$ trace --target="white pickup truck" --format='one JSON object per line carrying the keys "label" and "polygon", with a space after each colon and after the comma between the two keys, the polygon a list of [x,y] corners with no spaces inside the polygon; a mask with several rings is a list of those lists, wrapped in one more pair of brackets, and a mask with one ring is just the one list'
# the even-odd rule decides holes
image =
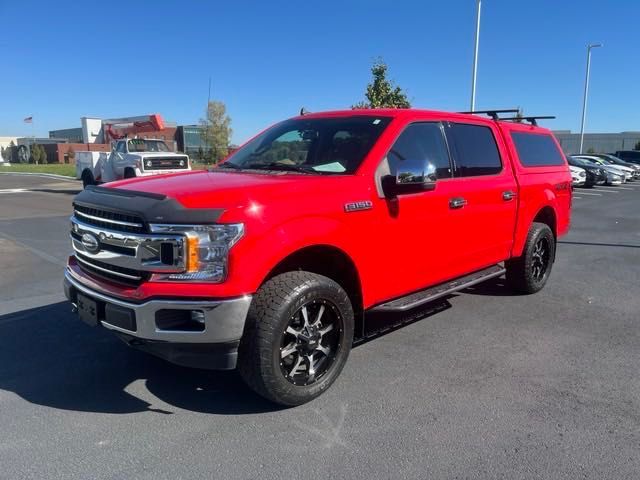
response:
{"label": "white pickup truck", "polygon": [[108,182],[121,179],[187,171],[191,170],[190,161],[187,155],[172,152],[162,140],[135,138],[119,140],[115,142],[111,153],[82,151],[76,152],[76,178],[82,180],[84,186]]}

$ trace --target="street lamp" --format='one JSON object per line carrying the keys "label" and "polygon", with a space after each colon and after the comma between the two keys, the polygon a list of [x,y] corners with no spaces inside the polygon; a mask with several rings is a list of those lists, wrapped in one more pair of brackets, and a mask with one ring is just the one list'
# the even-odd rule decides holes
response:
{"label": "street lamp", "polygon": [[475,39],[474,57],[473,61],[472,80],[471,100],[470,105],[470,111],[475,111],[476,84],[477,68],[478,58],[479,40],[480,30],[481,8],[481,0],[477,0],[476,32]]}
{"label": "street lamp", "polygon": [[587,101],[589,84],[590,70],[591,52],[592,48],[602,47],[602,44],[598,43],[599,44],[589,44],[587,47],[587,58],[586,73],[584,91],[583,104],[581,125],[580,138],[579,153],[583,152],[584,131],[586,118]]}

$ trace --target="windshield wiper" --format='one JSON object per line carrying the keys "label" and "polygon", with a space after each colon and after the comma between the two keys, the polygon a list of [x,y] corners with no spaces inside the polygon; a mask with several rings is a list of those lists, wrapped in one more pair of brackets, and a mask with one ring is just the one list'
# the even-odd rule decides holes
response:
{"label": "windshield wiper", "polygon": [[239,169],[243,169],[243,167],[239,165],[229,162],[224,162],[217,165],[216,168],[224,168]]}
{"label": "windshield wiper", "polygon": [[312,173],[316,174],[319,173],[310,166],[300,165],[287,164],[276,162],[272,162],[268,163],[251,163],[244,168],[254,169],[273,170],[280,170],[293,171],[307,173]]}

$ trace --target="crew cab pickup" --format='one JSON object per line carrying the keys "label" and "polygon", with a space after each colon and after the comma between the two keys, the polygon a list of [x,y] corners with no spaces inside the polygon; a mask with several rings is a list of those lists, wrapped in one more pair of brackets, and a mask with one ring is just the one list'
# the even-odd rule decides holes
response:
{"label": "crew cab pickup", "polygon": [[521,122],[494,120],[476,115],[405,109],[368,109],[306,114],[279,123],[248,141],[220,165],[208,171],[125,180],[87,188],[75,197],[71,228],[72,249],[65,275],[65,293],[83,321],[110,329],[130,345],[184,366],[237,370],[249,386],[267,399],[285,405],[298,405],[317,397],[336,380],[354,343],[390,325],[414,319],[433,308],[434,300],[488,279],[506,275],[507,284],[519,292],[536,293],[547,283],[555,259],[557,238],[569,231],[572,196],[571,176],[564,154],[549,130]]}
{"label": "crew cab pickup", "polygon": [[163,140],[134,138],[120,140],[114,142],[111,154],[100,152],[76,152],[76,178],[83,180],[83,186],[93,185],[128,178],[149,176],[191,170],[188,155],[172,152]]}

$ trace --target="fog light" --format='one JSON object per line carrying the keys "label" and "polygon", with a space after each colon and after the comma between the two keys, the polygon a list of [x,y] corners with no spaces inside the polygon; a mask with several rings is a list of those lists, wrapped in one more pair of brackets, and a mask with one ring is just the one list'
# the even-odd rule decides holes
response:
{"label": "fog light", "polygon": [[203,311],[193,310],[191,312],[191,320],[195,322],[197,322],[203,324],[205,323],[205,315]]}

